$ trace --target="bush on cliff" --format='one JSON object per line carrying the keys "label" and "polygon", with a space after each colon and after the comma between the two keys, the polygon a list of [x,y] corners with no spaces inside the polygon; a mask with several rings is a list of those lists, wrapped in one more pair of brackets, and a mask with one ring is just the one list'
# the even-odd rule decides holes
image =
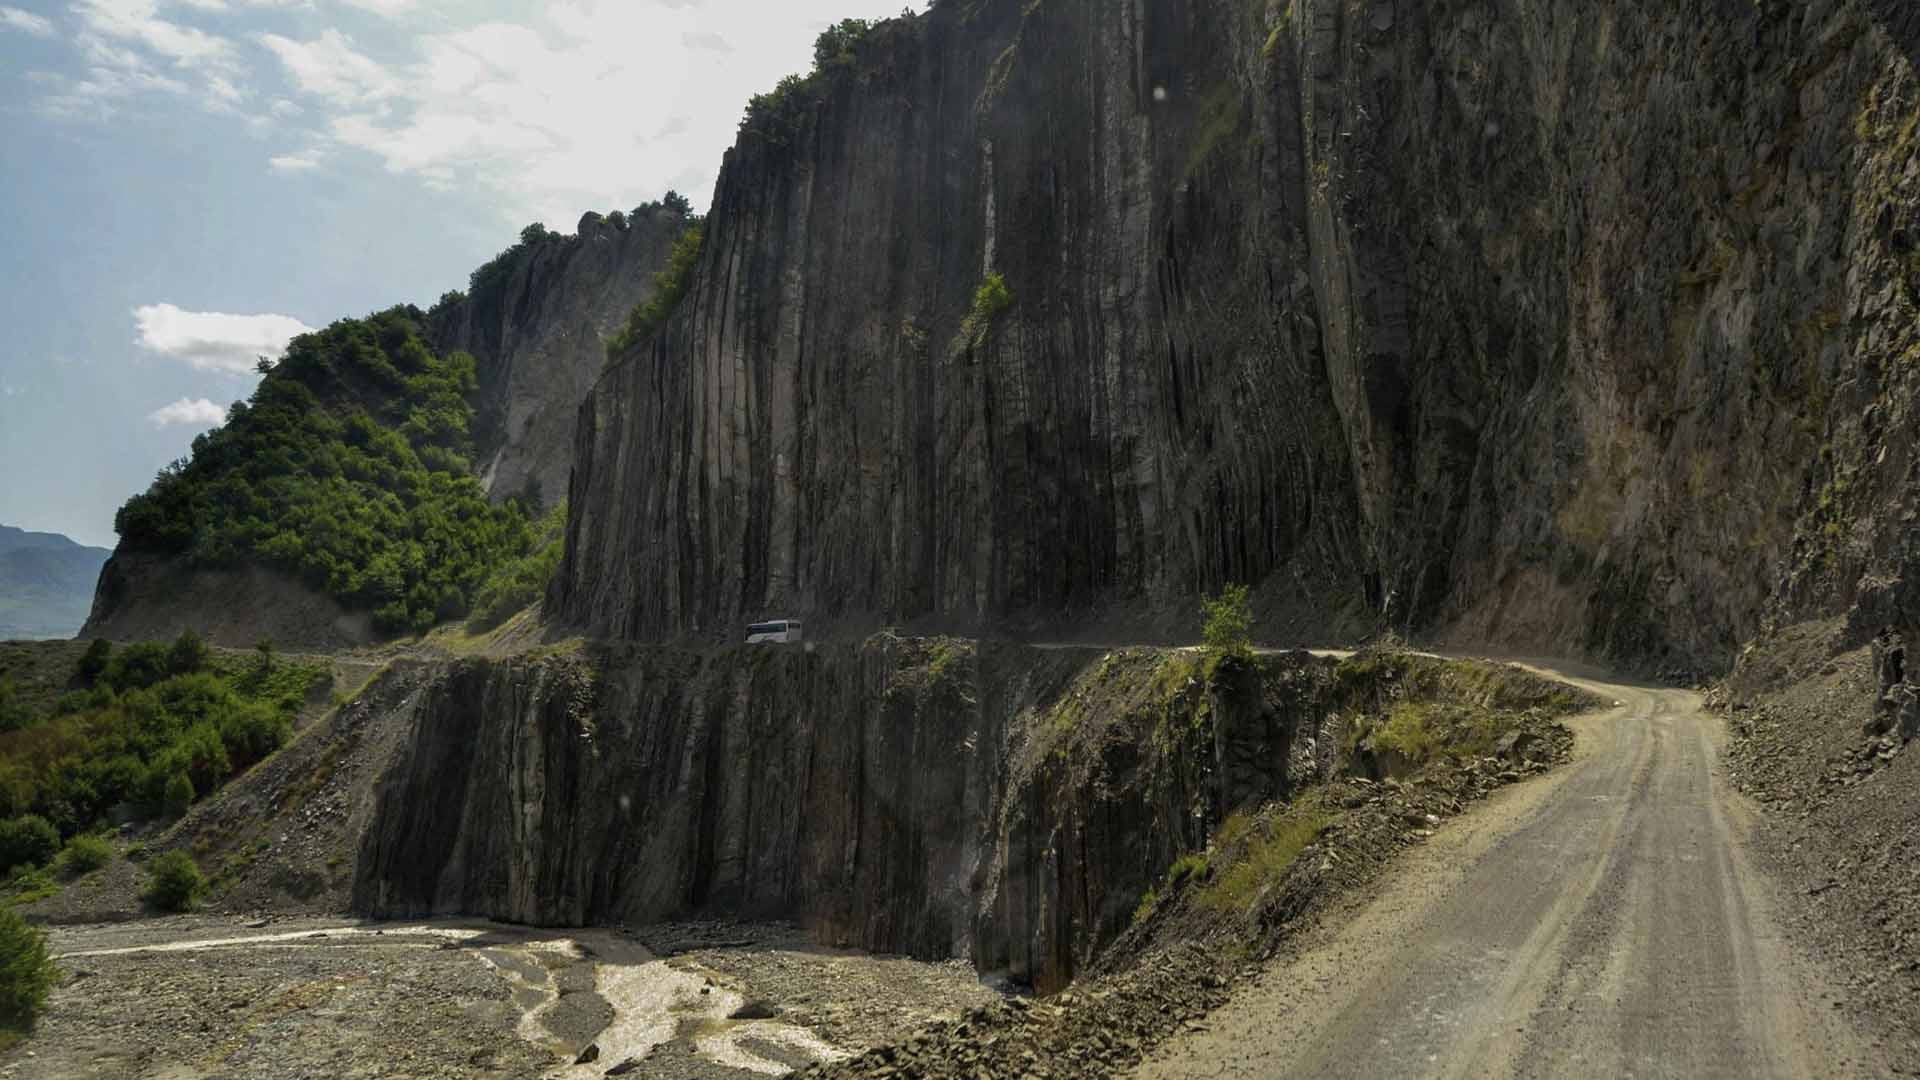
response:
{"label": "bush on cliff", "polygon": [[606,346],[609,360],[623,353],[656,331],[673,313],[688,292],[704,243],[704,222],[694,221],[682,233],[673,247],[667,268],[653,276],[654,291],[650,298],[633,308],[624,327]]}
{"label": "bush on cliff", "polygon": [[123,542],[130,549],[176,554],[207,567],[262,563],[282,570],[353,609],[369,611],[384,633],[420,632],[466,614],[475,592],[495,565],[528,554],[533,540],[526,516],[516,506],[493,507],[469,468],[476,366],[466,353],[434,356],[420,336],[418,310],[399,308],[297,338],[248,402],[236,405],[226,426],[195,439],[192,457],[162,470],[149,490],[126,503],[115,522]]}
{"label": "bush on cliff", "polygon": [[1227,585],[1218,596],[1202,598],[1204,620],[1203,639],[1208,650],[1218,655],[1245,657],[1252,654],[1251,632],[1252,619],[1248,586],[1240,584]]}

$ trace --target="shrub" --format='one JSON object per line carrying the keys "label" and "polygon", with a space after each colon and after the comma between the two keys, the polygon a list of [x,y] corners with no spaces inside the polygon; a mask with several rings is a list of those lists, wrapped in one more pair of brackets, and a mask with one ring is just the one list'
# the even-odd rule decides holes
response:
{"label": "shrub", "polygon": [[987,275],[976,291],[972,312],[977,319],[989,322],[1011,306],[1013,299],[1002,274],[995,272]]}
{"label": "shrub", "polygon": [[856,65],[858,48],[871,32],[875,24],[867,19],[848,18],[830,26],[816,38],[814,57],[816,71],[828,71],[838,68],[850,68]]}
{"label": "shrub", "polygon": [[537,526],[540,536],[536,550],[521,558],[509,561],[497,569],[476,595],[473,611],[467,625],[470,632],[482,633],[497,627],[509,618],[540,600],[559,566],[564,553],[564,534],[568,505],[563,501],[545,514]]}
{"label": "shrub", "polygon": [[7,872],[17,867],[43,865],[53,858],[60,848],[60,832],[45,818],[37,815],[27,814],[0,821],[0,872]]}
{"label": "shrub", "polygon": [[1251,654],[1251,640],[1250,633],[1252,622],[1248,587],[1243,584],[1227,585],[1217,597],[1203,598],[1202,604],[1204,618],[1203,639],[1209,651],[1221,655],[1247,656]]}
{"label": "shrub", "polygon": [[156,858],[149,869],[149,884],[145,898],[159,910],[171,912],[190,911],[205,889],[204,879],[198,866],[184,850],[172,850]]}
{"label": "shrub", "polygon": [[83,685],[92,686],[106,672],[112,657],[112,644],[104,639],[95,639],[89,646],[86,652],[76,666],[76,677]]}
{"label": "shrub", "polygon": [[58,860],[61,871],[71,876],[77,876],[102,868],[112,861],[114,850],[107,838],[91,834],[83,834],[72,838],[61,852]]}
{"label": "shrub", "polygon": [[148,688],[168,678],[169,647],[156,643],[143,643],[130,646],[111,658],[105,673],[105,679],[111,689],[118,692]]}
{"label": "shrub", "polygon": [[15,1032],[24,1032],[30,1029],[57,975],[57,969],[46,951],[44,935],[11,909],[0,910],[0,1025]]}
{"label": "shrub", "polygon": [[162,792],[162,802],[169,814],[177,817],[185,814],[196,796],[195,786],[187,772],[183,769],[169,773],[164,782]]}
{"label": "shrub", "polygon": [[17,687],[11,675],[0,674],[0,731],[13,731],[29,726],[32,721],[32,713],[25,703],[20,700]]}
{"label": "shrub", "polygon": [[668,320],[688,292],[704,245],[704,223],[693,223],[676,240],[666,269],[653,275],[654,293],[650,298],[633,309],[625,326],[607,345],[608,359],[617,357],[653,333]]}
{"label": "shrub", "polygon": [[208,666],[211,654],[203,639],[193,629],[183,631],[168,649],[166,658],[167,670],[171,675],[178,676],[194,674],[205,670]]}

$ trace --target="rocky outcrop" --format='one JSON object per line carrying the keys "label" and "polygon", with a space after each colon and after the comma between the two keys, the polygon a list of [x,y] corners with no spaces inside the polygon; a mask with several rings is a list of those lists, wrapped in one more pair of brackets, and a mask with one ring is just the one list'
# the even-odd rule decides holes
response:
{"label": "rocky outcrop", "polygon": [[[1911,20],[1898,5],[1505,1],[1491,6],[1316,0],[1277,4],[985,0],[887,24],[795,106],[745,130],[722,170],[697,280],[673,321],[611,369],[581,412],[568,561],[552,599],[569,620],[611,637],[711,632],[761,612],[998,622],[1026,613],[1156,609],[1229,579],[1262,582],[1261,603],[1366,613],[1400,627],[1676,666],[1724,666],[1736,644],[1774,624],[1860,605],[1916,622],[1913,442],[1920,283]],[[977,286],[1002,274],[1012,306],[972,312]]]}
{"label": "rocky outcrop", "polygon": [[194,567],[182,558],[121,550],[107,560],[95,589],[92,610],[78,637],[127,642],[166,640],[190,629],[214,645],[246,650],[265,640],[285,649],[328,650],[366,645],[377,638],[369,615],[344,609],[333,599],[307,588],[292,578],[261,567],[223,569]]}
{"label": "rocky outcrop", "polygon": [[439,352],[466,351],[475,357],[480,387],[475,425],[476,459],[488,489],[496,499],[518,496],[544,506],[564,498],[571,470],[576,412],[605,364],[605,347],[635,306],[652,296],[654,275],[665,267],[671,246],[686,222],[680,212],[652,204],[625,215],[585,214],[573,236],[553,234],[517,249],[461,299],[434,308],[428,330]]}

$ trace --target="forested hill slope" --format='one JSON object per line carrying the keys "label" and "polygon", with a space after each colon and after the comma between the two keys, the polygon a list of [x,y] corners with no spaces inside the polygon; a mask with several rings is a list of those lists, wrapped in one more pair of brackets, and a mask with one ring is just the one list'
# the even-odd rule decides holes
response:
{"label": "forested hill slope", "polygon": [[0,640],[56,638],[70,637],[86,619],[96,579],[109,554],[106,550],[83,546],[62,535],[28,531],[0,524]]}
{"label": "forested hill slope", "polygon": [[[121,547],[103,577],[88,634],[110,636],[152,602],[129,577],[128,560],[152,556],[208,571],[268,567],[350,611],[366,612],[376,633],[418,631],[465,613],[492,566],[525,553],[531,542],[526,514],[517,505],[491,505],[471,469],[475,360],[464,352],[435,356],[422,337],[418,309],[398,308],[361,320],[346,320],[295,340],[249,401],[235,406],[224,426],[195,439],[192,456],[164,470],[149,490],[127,502],[115,519]],[[203,603],[229,604],[231,596],[178,596],[183,617]]]}
{"label": "forested hill slope", "polygon": [[689,227],[689,206],[676,196],[626,213],[588,214],[572,236],[529,225],[518,242],[472,274],[468,291],[449,293],[427,313],[408,306],[340,323],[296,341],[253,396],[118,514],[119,548],[100,578],[87,633],[129,640],[166,639],[191,628],[220,643],[244,648],[261,639],[319,647],[355,644],[497,607],[501,589],[545,543],[532,521],[565,495],[577,403],[605,362],[605,342],[647,297],[675,239]]}
{"label": "forested hill slope", "polygon": [[755,102],[726,161],[698,255],[673,314],[623,354],[582,410],[566,564],[551,598],[574,624],[614,638],[721,632],[759,613],[970,622],[1180,609],[1195,591],[1250,580],[1267,607],[1347,614],[1402,628],[1673,668],[1724,667],[1742,642],[1782,621],[1854,611],[1853,637],[1886,622],[1920,623],[1914,426],[1920,394],[1920,108],[1907,25],[1885,22],[1887,5],[1536,0],[1504,5],[1240,0],[943,0],[926,13],[823,38],[817,72]]}

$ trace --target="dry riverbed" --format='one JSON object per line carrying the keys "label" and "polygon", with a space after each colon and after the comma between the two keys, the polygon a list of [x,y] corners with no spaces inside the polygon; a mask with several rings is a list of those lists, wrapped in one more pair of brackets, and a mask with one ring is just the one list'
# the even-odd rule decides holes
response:
{"label": "dry riverbed", "polygon": [[9,1078],[347,1078],[376,1077],[579,1078],[626,1075],[697,1080],[780,1075],[798,1066],[842,1059],[939,1019],[998,999],[964,964],[932,964],[823,949],[784,927],[698,924],[623,930],[544,931],[474,922],[364,923],[337,920],[186,917],[49,929],[49,945],[65,972],[32,1039],[0,1058],[0,1075]]}

